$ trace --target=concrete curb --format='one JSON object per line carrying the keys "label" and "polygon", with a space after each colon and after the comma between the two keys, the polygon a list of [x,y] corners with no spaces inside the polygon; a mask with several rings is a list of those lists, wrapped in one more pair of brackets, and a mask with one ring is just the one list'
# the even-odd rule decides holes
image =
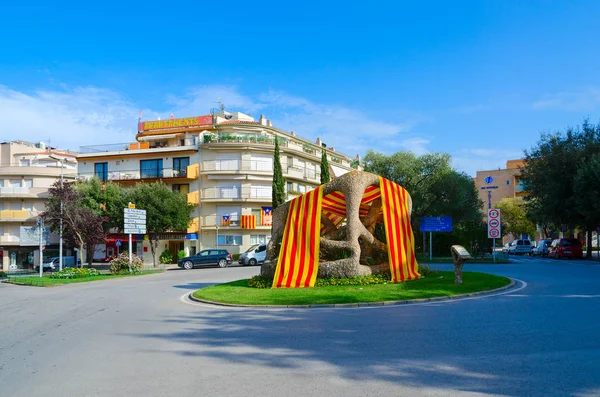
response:
{"label": "concrete curb", "polygon": [[188,299],[200,303],[216,306],[243,308],[256,308],[260,309],[267,308],[331,308],[358,307],[388,306],[403,305],[407,305],[417,303],[458,300],[471,297],[491,294],[503,291],[514,287],[516,284],[514,279],[510,278],[511,282],[506,286],[495,289],[457,295],[418,299],[375,302],[367,302],[336,304],[322,304],[300,305],[253,305],[231,304],[226,303],[209,301],[193,297],[193,292],[188,295]]}

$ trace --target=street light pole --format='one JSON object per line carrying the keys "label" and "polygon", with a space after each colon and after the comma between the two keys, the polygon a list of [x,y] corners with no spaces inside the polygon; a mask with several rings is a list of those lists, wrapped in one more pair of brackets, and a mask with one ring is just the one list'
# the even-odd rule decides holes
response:
{"label": "street light pole", "polygon": [[[62,198],[63,196],[61,192],[60,211],[60,216],[59,239],[59,270],[62,271],[63,269],[63,200]],[[64,161],[61,161],[61,175],[60,179],[61,185],[61,191],[63,188],[63,175]],[[75,263],[75,268],[77,265]]]}

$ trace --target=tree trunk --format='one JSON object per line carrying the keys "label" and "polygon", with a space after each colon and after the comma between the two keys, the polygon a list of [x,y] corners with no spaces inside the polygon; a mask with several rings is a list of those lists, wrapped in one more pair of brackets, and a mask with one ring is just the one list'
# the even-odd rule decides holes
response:
{"label": "tree trunk", "polygon": [[587,259],[592,259],[592,245],[593,239],[592,232],[593,228],[589,227],[587,229],[586,247],[587,245],[586,255]]}
{"label": "tree trunk", "polygon": [[79,254],[79,258],[81,262],[81,266],[80,266],[82,269],[85,263],[85,259],[83,254],[84,252],[84,244],[82,243],[80,243],[79,250],[80,248]]}
{"label": "tree trunk", "polygon": [[155,268],[157,264],[156,259],[156,251],[158,247],[158,239],[152,239],[150,240],[151,244],[151,251],[153,258],[153,265]]}

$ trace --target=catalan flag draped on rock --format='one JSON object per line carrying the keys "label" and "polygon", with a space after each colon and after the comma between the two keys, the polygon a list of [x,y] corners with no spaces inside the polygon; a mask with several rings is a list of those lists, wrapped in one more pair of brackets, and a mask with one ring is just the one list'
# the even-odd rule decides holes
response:
{"label": "catalan flag draped on rock", "polygon": [[[336,228],[346,220],[346,199],[342,192],[336,191],[323,196],[322,186],[291,201],[273,283],[273,288],[313,287],[318,270],[321,234],[325,232],[326,227],[321,224],[322,213]],[[382,220],[386,231],[388,258],[392,281],[399,282],[419,278],[418,265],[415,257],[414,238],[410,222],[409,203],[409,193],[399,185],[379,176],[379,186],[370,186],[365,190],[360,203],[359,218],[363,219],[371,214]],[[372,206],[372,202],[377,199],[381,199],[381,208]]]}
{"label": "catalan flag draped on rock", "polygon": [[246,229],[255,229],[256,227],[256,216],[254,215],[242,215],[241,218],[241,228]]}
{"label": "catalan flag draped on rock", "polygon": [[261,225],[264,226],[271,226],[272,224],[272,207],[263,206],[262,208],[261,206]]}
{"label": "catalan flag draped on rock", "polygon": [[229,215],[224,215],[223,217],[222,215],[221,224],[223,226],[230,226],[230,222],[231,220]]}
{"label": "catalan flag draped on rock", "polygon": [[287,288],[310,287],[314,286],[318,269],[320,245],[322,186],[291,201],[277,267],[273,283],[273,288]]}

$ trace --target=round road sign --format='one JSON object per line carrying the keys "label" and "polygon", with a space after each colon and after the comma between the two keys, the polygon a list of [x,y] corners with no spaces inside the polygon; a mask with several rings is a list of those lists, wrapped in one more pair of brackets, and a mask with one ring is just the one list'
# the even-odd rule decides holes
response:
{"label": "round road sign", "polygon": [[492,228],[497,228],[499,226],[500,222],[498,221],[499,220],[494,218],[489,220],[489,226]]}
{"label": "round road sign", "polygon": [[488,216],[491,218],[498,218],[500,214],[498,210],[496,209],[491,209],[490,211],[489,209]]}
{"label": "round road sign", "polygon": [[500,233],[498,229],[491,229],[489,232],[490,237],[493,238],[497,238],[499,237]]}

